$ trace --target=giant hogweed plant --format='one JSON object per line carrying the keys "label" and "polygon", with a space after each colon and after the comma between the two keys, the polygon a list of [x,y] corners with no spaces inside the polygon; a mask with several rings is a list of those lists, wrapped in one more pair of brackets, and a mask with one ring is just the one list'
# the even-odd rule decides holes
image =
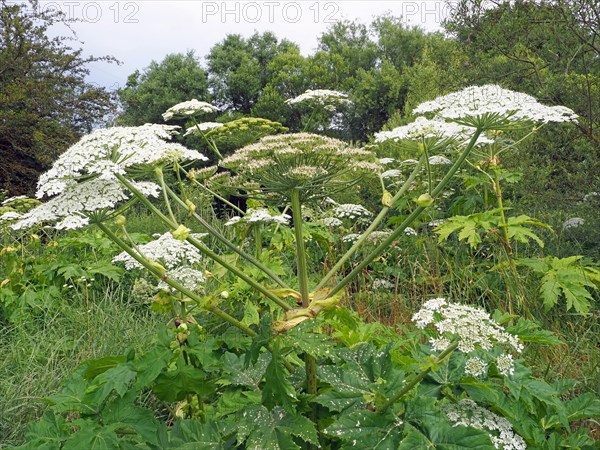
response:
{"label": "giant hogweed plant", "polygon": [[[486,133],[545,122],[574,121],[572,110],[544,106],[528,96],[491,86],[474,87],[420,106],[417,111],[434,115],[409,125],[402,139],[413,141],[420,151],[420,159],[404,183],[391,185],[382,179],[382,208],[327,273],[319,277],[306,258],[304,208],[352,188],[364,176],[381,176],[381,164],[371,153],[331,138],[305,133],[268,136],[219,161],[220,168],[205,169],[210,177],[224,177],[215,171],[229,169],[228,185],[264,206],[244,212],[238,208],[235,223],[248,225],[254,236],[254,252],[236,244],[198,213],[187,184],[206,183],[201,169],[186,167],[207,160],[201,153],[166,141],[177,129],[164,125],[97,130],[69,149],[39,181],[39,196],[54,196],[12,225],[17,230],[47,221],[66,229],[95,225],[124,251],[114,261],[130,270],[143,269],[157,280],[154,307],[173,315],[172,325],[161,330],[153,347],[147,353],[112,356],[86,362],[65,382],[62,390],[46,399],[50,406],[42,420],[29,426],[25,448],[270,449],[320,448],[331,449],[452,449],[593,448],[584,427],[574,430],[572,423],[600,414],[600,401],[587,394],[564,401],[574,385],[566,380],[550,384],[535,377],[518,359],[525,342],[552,343],[553,337],[526,320],[497,312],[493,317],[477,308],[440,298],[427,300],[411,319],[415,326],[401,331],[376,323],[365,324],[355,313],[341,305],[350,282],[372,264],[439,197],[476,145],[487,145]],[[443,177],[418,198],[413,211],[398,227],[386,233],[350,270],[346,264],[380,226],[388,213],[429,165],[430,157],[444,151],[455,159]],[[136,202],[144,206],[170,231],[143,245],[136,245],[127,231],[127,209]],[[292,274],[273,263],[279,256],[264,249],[260,234],[268,226],[273,236],[285,232],[289,220],[296,263]],[[188,103],[168,110],[175,115],[192,116],[198,110]]]}

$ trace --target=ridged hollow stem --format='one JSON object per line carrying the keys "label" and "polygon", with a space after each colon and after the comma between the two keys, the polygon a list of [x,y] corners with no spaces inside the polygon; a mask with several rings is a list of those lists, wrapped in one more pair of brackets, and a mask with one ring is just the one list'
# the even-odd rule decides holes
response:
{"label": "ridged hollow stem", "polygon": [[458,347],[458,343],[454,342],[447,347],[441,354],[424,369],[411,380],[406,385],[383,404],[378,410],[379,413],[385,413],[389,407],[399,401],[419,383],[431,372],[432,368],[442,362]]}
{"label": "ridged hollow stem", "polygon": [[[308,270],[303,235],[303,222],[300,198],[300,193],[298,189],[294,189],[290,192],[292,213],[294,225],[296,252],[297,268],[299,287],[303,308],[307,308],[310,302],[308,284]],[[316,396],[317,390],[316,359],[305,353],[305,362],[307,389],[308,394]],[[317,410],[313,410],[314,416]]]}
{"label": "ridged hollow stem", "polygon": [[217,307],[209,304],[197,295],[178,282],[168,277],[168,272],[165,273],[155,265],[151,263],[151,261],[139,254],[104,224],[98,221],[96,225],[115,243],[151,273],[159,279],[166,283],[195,302],[204,309],[219,317],[242,331],[253,338],[257,335],[252,329],[228,314]]}
{"label": "ridged hollow stem", "polygon": [[[380,256],[426,208],[418,206],[390,235],[368,255],[364,257],[362,261],[328,293],[328,298],[339,292],[367,266],[376,258]],[[463,152],[441,181],[431,193],[432,197],[435,198],[444,190],[451,179],[462,165],[469,154],[474,147],[477,140],[482,132],[482,128],[477,128],[469,143]]]}
{"label": "ridged hollow stem", "polygon": [[[287,284],[276,275],[272,270],[268,268],[253,256],[246,253],[240,248],[231,242],[214,227],[198,214],[193,211],[192,215],[210,234],[232,251],[262,271],[274,282],[283,288],[287,289],[291,288]],[[170,187],[166,186],[167,191],[174,201],[183,207],[188,208],[188,205],[180,199],[174,191]]]}
{"label": "ridged hollow stem", "polygon": [[[233,209],[237,212],[243,215],[246,213],[241,209],[229,201],[219,194],[215,192],[203,184],[196,180],[192,177],[188,177],[194,185],[195,185],[206,191],[208,193],[221,201]],[[182,170],[187,178],[189,172],[182,168]]]}
{"label": "ridged hollow stem", "polygon": [[255,257],[259,260],[261,256],[262,252],[262,229],[263,227],[261,223],[256,223],[258,224],[253,225],[254,240],[255,246]]}
{"label": "ridged hollow stem", "polygon": [[204,133],[200,128],[198,123],[194,117],[192,115],[192,122],[193,120],[195,126],[198,130],[209,147],[215,152],[219,159],[223,160],[223,157],[217,147],[214,143],[214,141],[209,141],[205,134]]}
{"label": "ridged hollow stem", "polygon": [[163,199],[167,208],[171,221],[177,223],[176,219],[171,207],[168,195],[166,189],[166,184],[164,179],[164,175],[161,167],[157,167],[154,172],[158,180],[161,187]]}
{"label": "ridged hollow stem", "polygon": [[385,206],[380,212],[367,229],[345,254],[341,258],[334,266],[321,280],[315,289],[316,290],[323,289],[330,280],[343,266],[352,255],[361,247],[363,243],[368,237],[380,224],[394,204],[398,200],[404,195],[418,175],[424,162],[424,156],[422,156],[419,162],[409,177],[392,199],[390,207]]}
{"label": "ridged hollow stem", "polygon": [[[285,310],[291,309],[290,305],[272,293],[265,287],[252,278],[247,275],[241,270],[230,264],[214,252],[209,249],[200,241],[192,236],[188,236],[186,240],[196,247],[200,252],[228,270],[233,274],[243,280],[266,297]],[[116,177],[147,207],[164,223],[175,230],[179,225],[167,217],[159,210],[124,177],[118,173]]]}

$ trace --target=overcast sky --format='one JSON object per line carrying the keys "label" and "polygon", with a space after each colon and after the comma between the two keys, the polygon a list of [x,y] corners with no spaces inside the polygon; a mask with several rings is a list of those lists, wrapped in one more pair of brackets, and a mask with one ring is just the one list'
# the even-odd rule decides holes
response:
{"label": "overcast sky", "polygon": [[163,0],[109,1],[62,0],[58,1],[40,1],[41,8],[60,8],[66,15],[83,21],[73,25],[85,53],[96,56],[111,55],[121,61],[123,65],[97,63],[90,66],[92,72],[89,80],[110,88],[122,87],[126,82],[127,76],[137,69],[144,69],[152,60],[161,61],[165,55],[193,49],[203,62],[211,47],[222,40],[228,34],[235,33],[250,37],[254,32],[272,31],[280,38],[286,38],[298,44],[304,56],[313,53],[317,45],[317,37],[334,23],[343,19],[356,20],[369,24],[373,18],[388,12],[403,19],[406,24],[420,26],[429,31],[436,30],[447,13],[448,7],[443,0],[395,1],[233,1]]}

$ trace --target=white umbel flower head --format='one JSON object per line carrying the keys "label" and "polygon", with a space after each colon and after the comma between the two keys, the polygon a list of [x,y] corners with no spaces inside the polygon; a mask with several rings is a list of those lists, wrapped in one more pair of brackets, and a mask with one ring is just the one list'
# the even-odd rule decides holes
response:
{"label": "white umbel flower head", "polygon": [[213,122],[203,122],[188,128],[183,136],[196,135],[201,135],[201,133],[225,126],[221,123]]}
{"label": "white umbel flower head", "polygon": [[263,223],[261,224],[273,223],[287,225],[292,217],[287,214],[280,214],[276,215],[271,213],[267,208],[249,208],[244,217],[234,216],[229,219],[224,225],[229,226],[241,223],[258,224]]}
{"label": "white umbel flower head", "polygon": [[577,116],[572,110],[563,106],[547,106],[540,103],[533,97],[526,94],[504,89],[497,85],[484,85],[482,86],[470,86],[460,91],[436,98],[435,100],[422,103],[414,109],[415,114],[435,113],[438,118],[445,119],[458,120],[470,117],[478,117],[488,114],[498,115],[509,121],[552,122],[562,122],[575,121]]}
{"label": "white umbel flower head", "polygon": [[[183,266],[185,267],[180,267],[168,272],[168,278],[176,281],[191,291],[197,291],[206,280],[203,272],[192,268]],[[175,291],[175,289],[170,287],[165,281],[160,281],[157,287],[164,290],[171,290]]]}
{"label": "white umbel flower head", "polygon": [[526,443],[522,437],[515,433],[510,422],[506,419],[484,408],[477,405],[473,400],[467,399],[462,399],[457,403],[445,404],[444,411],[447,417],[453,424],[453,426],[463,426],[488,431],[491,442],[496,449],[503,450],[524,450],[527,448]]}
{"label": "white umbel flower head", "polygon": [[318,89],[316,90],[308,90],[304,93],[294,98],[286,100],[286,103],[292,105],[302,103],[312,103],[325,106],[344,105],[353,104],[348,98],[348,95],[339,91],[323,89]]}
{"label": "white umbel flower head", "polygon": [[85,136],[60,156],[51,169],[42,175],[38,183],[37,197],[51,196],[62,193],[66,187],[76,184],[78,178],[91,175],[97,176],[104,179],[112,179],[117,174],[124,175],[130,166],[154,164],[164,161],[184,161],[188,160],[207,161],[206,157],[197,151],[188,149],[180,144],[164,141],[171,138],[177,127],[162,125],[147,124],[139,127],[115,127],[96,130]]}
{"label": "white umbel flower head", "polygon": [[[478,350],[490,353],[495,348],[507,349],[512,352],[521,352],[523,348],[517,337],[505,331],[503,327],[493,320],[487,312],[475,307],[447,302],[444,298],[437,298],[425,302],[423,306],[412,318],[418,328],[423,329],[431,325],[436,332],[438,337],[457,342],[459,351],[468,354]],[[484,363],[487,371],[487,364],[478,357],[471,357],[467,362],[465,369],[466,373],[475,376],[484,373]],[[512,373],[513,369],[512,357],[508,358],[505,356],[495,362],[502,374]]]}
{"label": "white umbel flower head", "polygon": [[[13,229],[24,229],[45,222],[59,222],[57,226],[61,228],[72,229],[83,227],[89,222],[82,218],[88,213],[92,213],[101,210],[114,208],[117,204],[130,198],[131,194],[127,189],[116,180],[109,180],[97,178],[82,183],[69,185],[65,187],[61,194],[44,203],[24,214],[18,222],[12,225]],[[143,195],[157,197],[160,190],[160,186],[150,182],[131,182]]]}
{"label": "white umbel flower head", "polygon": [[340,219],[346,218],[351,220],[355,220],[361,218],[367,218],[372,217],[372,213],[361,205],[353,204],[341,204],[334,208],[332,212],[334,216]]}
{"label": "white umbel flower head", "polygon": [[[167,232],[156,239],[146,244],[137,247],[142,256],[155,261],[159,261],[168,269],[174,269],[186,265],[192,265],[201,261],[201,255],[197,248],[187,241],[176,239],[171,232]],[[139,268],[143,268],[143,266],[125,251],[113,258],[113,262],[123,262],[127,270]],[[192,234],[192,236],[200,238],[205,235]]]}
{"label": "white umbel flower head", "polygon": [[196,99],[193,99],[188,101],[182,102],[171,107],[164,113],[162,115],[164,120],[168,121],[175,117],[187,117],[194,116],[198,114],[206,114],[218,112],[218,108],[206,102],[200,101]]}

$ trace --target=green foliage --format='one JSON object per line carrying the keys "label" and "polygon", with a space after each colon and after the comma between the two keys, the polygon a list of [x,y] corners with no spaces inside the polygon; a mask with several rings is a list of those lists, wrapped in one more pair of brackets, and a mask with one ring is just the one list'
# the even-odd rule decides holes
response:
{"label": "green foliage", "polygon": [[[458,239],[461,241],[465,239],[473,250],[482,242],[484,238],[488,238],[492,235],[498,235],[501,227],[501,218],[499,208],[481,213],[476,213],[466,216],[452,216],[436,228],[436,232],[439,236],[439,241],[442,242],[448,239],[451,234],[458,232]],[[531,238],[541,247],[545,246],[543,242],[529,227],[533,225],[541,227],[549,228],[547,225],[532,218],[526,215],[520,215],[520,216],[507,218],[507,230],[509,239],[519,242],[528,243]]]}
{"label": "green foliage", "polygon": [[142,125],[146,123],[163,123],[162,115],[167,109],[176,104],[193,98],[205,101],[209,100],[208,79],[206,72],[202,69],[198,60],[192,50],[184,54],[180,53],[167,55],[161,62],[152,61],[148,67],[142,72],[137,71],[130,75],[126,86],[118,91],[118,95],[123,107],[123,111],[117,121],[124,125],[133,126]]}
{"label": "green foliage", "polygon": [[[82,50],[70,47],[64,33],[70,34],[69,19],[58,13],[46,11],[34,0],[24,3],[1,0],[0,5],[0,153],[3,162],[0,168],[0,189],[6,189],[13,195],[34,193],[35,181],[60,153],[102,120],[105,115],[113,111],[111,96],[105,89],[86,82],[85,78],[89,73],[88,64],[99,61],[114,62],[112,57],[84,57]],[[55,37],[47,35],[51,28]]]}
{"label": "green foliage", "polygon": [[566,299],[566,311],[574,308],[577,313],[588,313],[594,301],[593,292],[597,292],[600,288],[600,271],[597,267],[583,265],[582,256],[575,256],[563,258],[549,256],[544,258],[519,258],[518,263],[530,268],[537,274],[541,276],[539,293],[546,311],[556,306],[561,298]]}

